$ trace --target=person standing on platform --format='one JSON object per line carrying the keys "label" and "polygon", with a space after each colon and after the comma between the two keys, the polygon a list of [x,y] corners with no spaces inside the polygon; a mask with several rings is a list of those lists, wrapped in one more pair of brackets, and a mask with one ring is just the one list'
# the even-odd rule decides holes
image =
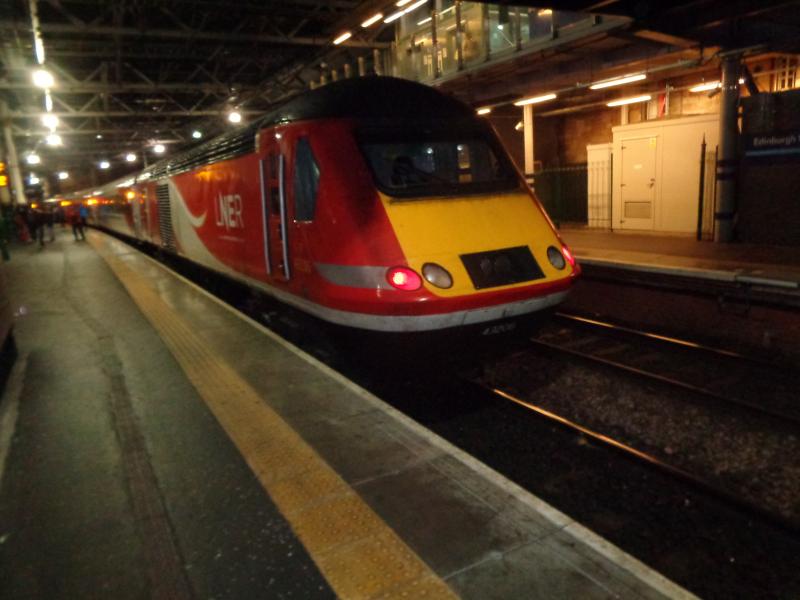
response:
{"label": "person standing on platform", "polygon": [[72,212],[72,229],[75,240],[78,241],[80,234],[80,240],[85,240],[85,233],[84,229],[88,215],[88,210],[82,203],[77,210]]}
{"label": "person standing on platform", "polygon": [[54,210],[52,206],[47,206],[44,214],[46,226],[47,226],[49,237],[49,242],[55,242],[55,237],[54,228],[55,214]]}
{"label": "person standing on platform", "polygon": [[32,229],[34,233],[34,239],[38,241],[40,249],[44,247],[45,243],[44,238],[44,232],[46,220],[46,216],[41,209],[38,207],[32,210]]}

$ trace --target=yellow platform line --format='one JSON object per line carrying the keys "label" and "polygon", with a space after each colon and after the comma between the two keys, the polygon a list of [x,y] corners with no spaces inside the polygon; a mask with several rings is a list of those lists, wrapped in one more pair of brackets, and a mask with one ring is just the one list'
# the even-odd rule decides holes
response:
{"label": "yellow platform line", "polygon": [[364,599],[415,598],[457,598],[455,594],[300,436],[297,432],[263,401],[252,387],[245,381],[198,336],[181,316],[164,302],[148,280],[126,265],[94,234],[88,240],[109,265],[145,316],[152,324],[191,382],[229,436],[312,558],[325,578],[339,597]]}

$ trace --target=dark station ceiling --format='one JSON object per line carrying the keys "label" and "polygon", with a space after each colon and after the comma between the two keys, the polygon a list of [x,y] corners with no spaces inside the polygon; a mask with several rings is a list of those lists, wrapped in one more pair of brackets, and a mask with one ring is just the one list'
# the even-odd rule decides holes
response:
{"label": "dark station ceiling", "polygon": [[[360,55],[371,65],[373,49],[387,47],[395,33],[392,25],[363,30],[358,24],[378,10],[388,13],[394,2],[383,0],[8,0],[0,3],[0,99],[6,103],[19,154],[35,150],[43,157],[42,171],[70,170],[90,173],[102,158],[112,162],[110,171],[92,174],[100,182],[141,167],[124,163],[125,152],[141,153],[157,141],[173,148],[193,144],[192,130],[201,130],[205,139],[230,127],[223,115],[237,108],[245,116],[259,114],[305,89],[327,69],[347,62],[355,66]],[[640,0],[554,0],[549,8],[623,16],[630,19],[630,26],[601,42],[607,45],[588,48],[586,58],[599,52],[618,52],[632,41],[682,49],[763,47],[773,51],[797,51],[800,40],[800,2],[723,0],[659,2]],[[57,80],[51,94],[64,146],[50,149],[42,141],[47,131],[39,120],[44,110],[43,91],[33,86],[30,75],[36,65],[33,29],[37,21],[44,45],[47,68]],[[472,74],[463,81],[443,85],[468,100],[477,79]],[[520,63],[509,62],[496,76],[498,83],[514,81]],[[346,30],[354,31],[353,37],[337,47],[332,45],[333,37]],[[497,4],[540,7],[546,3],[511,0]],[[538,56],[537,69],[546,58]],[[564,56],[546,59],[554,63]]]}

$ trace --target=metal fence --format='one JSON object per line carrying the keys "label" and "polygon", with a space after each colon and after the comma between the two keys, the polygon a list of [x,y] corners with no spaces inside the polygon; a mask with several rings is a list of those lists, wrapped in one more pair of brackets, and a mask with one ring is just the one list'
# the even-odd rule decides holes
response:
{"label": "metal fence", "polygon": [[588,224],[587,185],[588,163],[583,163],[561,167],[546,169],[535,173],[533,179],[533,188],[552,219],[557,223],[567,222]]}

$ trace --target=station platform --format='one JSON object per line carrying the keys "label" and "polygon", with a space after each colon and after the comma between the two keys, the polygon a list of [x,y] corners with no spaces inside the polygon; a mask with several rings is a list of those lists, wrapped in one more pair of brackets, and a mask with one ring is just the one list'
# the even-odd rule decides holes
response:
{"label": "station platform", "polygon": [[478,598],[688,598],[692,595],[416,423],[308,355],[129,246],[93,230],[87,243],[75,242],[65,233],[42,250],[32,246],[12,249],[12,259],[6,266],[16,313],[16,336],[20,354],[0,403],[0,575],[4,598]]}
{"label": "station platform", "polygon": [[571,248],[582,265],[608,267],[717,281],[777,288],[789,291],[800,290],[800,252],[796,247],[758,245],[734,243],[730,244],[698,241],[692,237],[686,236],[610,231],[566,226],[560,229],[560,234]]}

